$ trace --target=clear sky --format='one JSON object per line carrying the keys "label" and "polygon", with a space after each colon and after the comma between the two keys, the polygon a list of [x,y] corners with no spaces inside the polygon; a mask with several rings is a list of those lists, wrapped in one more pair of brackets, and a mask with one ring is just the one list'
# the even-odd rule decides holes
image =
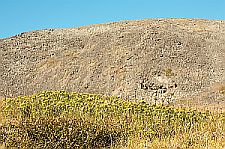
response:
{"label": "clear sky", "polygon": [[150,18],[197,18],[219,20],[225,20],[225,0],[0,0],[0,38],[6,38],[23,32],[42,29],[53,28],[66,28],[84,26],[92,24],[96,24],[109,22],[113,22],[125,20],[138,20]]}

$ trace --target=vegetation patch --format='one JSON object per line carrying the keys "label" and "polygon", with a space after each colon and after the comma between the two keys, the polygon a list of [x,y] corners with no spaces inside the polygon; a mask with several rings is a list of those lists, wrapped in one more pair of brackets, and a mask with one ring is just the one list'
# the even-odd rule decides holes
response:
{"label": "vegetation patch", "polygon": [[88,94],[70,93],[63,91],[48,91],[30,96],[13,98],[14,99],[4,99],[1,104],[1,115],[0,138],[1,143],[4,143],[6,147],[31,148],[111,148],[141,148],[145,147],[154,148],[223,148],[225,140],[224,138],[225,128],[225,113],[213,113],[209,111],[200,111],[184,108],[177,108],[161,105],[149,105],[144,100],[138,101],[132,101],[124,100],[119,98],[93,94]]}

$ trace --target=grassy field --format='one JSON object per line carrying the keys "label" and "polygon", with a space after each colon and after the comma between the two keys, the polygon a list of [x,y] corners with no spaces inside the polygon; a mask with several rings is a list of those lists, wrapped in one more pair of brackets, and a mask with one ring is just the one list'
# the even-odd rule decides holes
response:
{"label": "grassy field", "polygon": [[149,105],[144,100],[138,101],[133,100],[131,101],[125,100],[115,97],[110,97],[101,95],[72,93],[61,91],[48,91],[36,94],[31,96],[19,97],[12,99],[2,99],[0,106],[1,117],[0,126],[0,141],[3,145],[2,148],[12,147],[21,148],[73,148],[94,149],[100,148],[123,149],[127,149],[170,148],[174,148],[178,149],[185,148],[201,149],[206,148],[223,148],[225,145],[225,113],[219,112],[213,112],[206,110],[198,110],[187,108],[180,108],[162,105]]}

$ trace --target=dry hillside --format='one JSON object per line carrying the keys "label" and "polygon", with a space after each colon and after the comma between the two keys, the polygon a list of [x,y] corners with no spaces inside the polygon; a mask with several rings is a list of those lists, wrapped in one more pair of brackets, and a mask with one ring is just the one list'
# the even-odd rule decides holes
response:
{"label": "dry hillside", "polygon": [[108,95],[114,95],[126,98],[138,98],[171,100],[178,104],[183,100],[189,101],[193,104],[206,105],[222,105],[225,97],[225,21],[217,21],[193,19],[149,19],[151,20],[133,21],[127,21],[76,28],[64,29],[51,29],[35,31],[24,33],[5,39],[0,39],[0,97],[12,97],[20,95],[28,95],[45,90],[61,90],[92,93],[98,93]]}

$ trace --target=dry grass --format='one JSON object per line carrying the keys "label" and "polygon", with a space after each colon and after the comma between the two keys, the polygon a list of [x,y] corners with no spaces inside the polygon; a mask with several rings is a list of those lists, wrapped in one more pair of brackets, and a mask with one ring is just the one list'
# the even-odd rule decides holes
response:
{"label": "dry grass", "polygon": [[66,148],[93,148],[94,145],[97,148],[126,149],[142,149],[171,148],[178,149],[187,148],[200,149],[213,148],[221,148],[225,146],[225,113],[197,110],[186,108],[177,108],[168,106],[156,105],[148,105],[144,100],[137,102],[127,101],[114,97],[108,97],[100,95],[69,93],[60,91],[54,92],[45,92],[30,96],[3,100],[1,104],[1,112],[4,122],[0,132],[4,134],[1,140],[8,146],[12,147],[19,146],[23,148],[34,148],[38,147],[47,148],[44,142],[48,142],[48,148],[55,148],[59,147]]}

